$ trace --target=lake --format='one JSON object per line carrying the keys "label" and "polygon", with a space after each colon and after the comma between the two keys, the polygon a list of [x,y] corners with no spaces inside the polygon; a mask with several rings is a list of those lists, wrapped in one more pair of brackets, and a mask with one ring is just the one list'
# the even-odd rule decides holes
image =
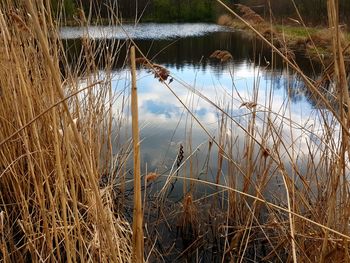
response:
{"label": "lake", "polygon": [[[169,86],[174,90],[183,103],[190,108],[201,123],[215,136],[220,118],[220,111],[208,102],[193,94],[193,89],[204,95],[223,109],[230,107],[231,117],[244,125],[250,110],[241,105],[245,102],[254,101],[253,97],[257,95],[258,110],[266,111],[267,102],[272,105],[272,111],[278,114],[289,104],[288,108],[281,114],[292,118],[296,125],[307,126],[311,114],[314,108],[314,103],[303,84],[293,72],[288,72],[280,59],[274,57],[272,62],[272,55],[270,50],[263,46],[261,42],[237,31],[232,31],[226,27],[210,24],[141,24],[136,27],[132,25],[127,25],[122,27],[90,27],[86,29],[71,27],[61,28],[61,35],[66,41],[66,45],[70,47],[69,60],[73,65],[81,49],[81,38],[88,35],[94,42],[105,41],[112,43],[116,41],[126,41],[127,36],[132,37],[137,45],[144,54],[155,63],[162,65],[168,69],[174,80]],[[142,137],[143,164],[148,163],[149,169],[163,169],[159,165],[166,159],[173,160],[173,155],[167,156],[165,149],[185,141],[186,113],[183,106],[162,83],[158,81],[145,69],[138,69],[139,114]],[[125,69],[124,61],[127,42],[120,42],[120,55],[113,65],[113,86],[116,93],[124,91],[125,85],[129,85],[130,77],[129,69]],[[311,62],[305,57],[297,56],[297,63],[308,76],[315,76],[320,69],[318,65],[311,66]],[[200,127],[192,120],[192,142],[194,146],[206,140],[208,136],[202,132]],[[224,63],[208,57],[216,50],[227,50],[234,56],[232,61]],[[120,101],[115,100],[115,112],[120,112]],[[99,65],[103,68],[103,63]]]}
{"label": "lake", "polygon": [[[303,83],[273,52],[256,39],[241,32],[217,25],[197,23],[198,24],[148,24],[83,28],[63,27],[60,33],[71,65],[79,64],[84,65],[84,61],[77,59],[87,38],[96,46],[102,45],[106,49],[113,47],[118,54],[110,67],[112,74],[111,84],[115,93],[113,99],[113,110],[115,115],[114,146],[116,155],[130,142],[130,109],[128,105],[130,100],[130,72],[125,59],[131,37],[137,46],[151,61],[168,69],[171,77],[166,81],[167,85],[157,80],[147,68],[138,67],[137,80],[141,134],[141,162],[143,174],[153,171],[163,176],[151,185],[150,192],[157,198],[167,196],[172,202],[169,209],[189,193],[200,199],[218,191],[217,187],[198,184],[184,180],[169,179],[169,174],[233,186],[250,193],[255,193],[254,187],[246,184],[248,175],[258,183],[264,168],[269,176],[262,190],[267,200],[284,203],[285,190],[280,190],[283,183],[279,171],[280,164],[270,160],[263,147],[279,153],[280,161],[297,185],[302,185],[301,178],[295,174],[295,164],[299,164],[298,173],[302,174],[308,161],[307,156],[311,148],[319,145],[320,126],[315,102]],[[296,62],[309,78],[316,78],[321,67],[300,54],[296,54]],[[209,57],[216,50],[226,50],[232,54],[233,59],[225,62]],[[96,63],[100,70],[100,79],[106,77],[104,56],[96,56]],[[217,142],[227,154],[225,158],[213,141]],[[184,150],[183,159],[178,162],[180,149]],[[82,69],[80,74],[85,77],[88,72]],[[126,177],[133,177],[130,169]],[[261,164],[251,167],[252,162]],[[176,243],[177,248],[185,245]],[[247,145],[252,146],[247,153]],[[165,181],[170,183],[165,188]],[[213,257],[206,254],[202,257]],[[265,153],[265,157],[257,158]],[[173,214],[175,220],[178,214]]]}

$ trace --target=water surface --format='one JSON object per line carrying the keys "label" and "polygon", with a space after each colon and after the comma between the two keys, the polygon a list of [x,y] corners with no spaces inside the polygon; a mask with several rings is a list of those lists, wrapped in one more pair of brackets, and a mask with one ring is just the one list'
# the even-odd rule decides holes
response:
{"label": "water surface", "polygon": [[78,27],[63,27],[60,31],[61,38],[68,39],[75,39],[84,37],[88,37],[94,39],[144,39],[159,40],[181,38],[191,37],[195,36],[200,37],[215,32],[228,32],[230,29],[213,24],[201,23],[178,23],[180,24],[173,23],[169,24],[147,23],[134,25],[132,24],[125,24],[121,26],[100,26]]}
{"label": "water surface", "polygon": [[[155,63],[162,65],[168,69],[174,81],[169,84],[178,98],[162,83],[157,80],[147,69],[139,68],[138,72],[139,116],[141,125],[143,166],[147,163],[149,169],[163,170],[169,167],[176,156],[179,144],[186,144],[190,137],[194,147],[209,139],[207,132],[217,137],[222,113],[206,99],[210,101],[229,114],[234,121],[246,127],[252,111],[241,105],[256,100],[257,104],[257,132],[264,127],[265,113],[269,105],[275,119],[283,120],[278,116],[285,116],[293,120],[296,137],[309,135],[300,133],[300,127],[314,126],[314,119],[310,118],[314,108],[314,103],[303,83],[293,72],[287,70],[283,62],[259,41],[236,31],[213,24],[140,24],[136,26],[132,25],[101,27],[77,28],[68,27],[60,29],[67,48],[69,62],[74,64],[82,47],[82,38],[88,37],[97,44],[103,42],[106,47],[115,43],[116,38],[119,42],[118,57],[113,66],[113,87],[116,92],[123,91],[130,85],[130,71],[125,66],[125,56],[129,45],[128,36],[132,38],[144,54]],[[317,76],[318,67],[302,56],[297,56],[296,61],[308,76]],[[223,63],[218,60],[209,58],[210,54],[217,49],[230,51],[234,60]],[[244,136],[244,132],[239,128],[234,126],[227,129],[229,136]],[[115,112],[120,112],[121,101],[115,100]],[[197,119],[191,118],[184,106],[191,110]],[[299,147],[305,147],[305,141],[300,140]],[[128,118],[129,110],[124,110],[125,118]],[[199,126],[198,121],[206,128],[206,132]],[[206,98],[193,94],[193,90]],[[189,137],[189,126],[193,135]],[[101,69],[105,65],[100,63]]]}
{"label": "water surface", "polygon": [[[152,185],[150,191],[157,193],[162,189],[167,176],[177,168],[177,155],[182,144],[186,164],[179,171],[180,176],[212,181],[216,181],[218,148],[209,146],[212,139],[219,141],[220,137],[226,140],[225,149],[231,153],[238,166],[245,170],[245,144],[247,140],[247,134],[244,130],[248,129],[250,120],[255,116],[254,136],[260,144],[272,146],[277,138],[282,138],[284,148],[279,149],[281,158],[287,157],[292,151],[297,158],[300,171],[309,158],[302,158],[308,154],[308,147],[318,143],[314,132],[318,127],[314,100],[299,77],[285,66],[282,61],[259,41],[236,31],[212,24],[141,24],[136,26],[128,25],[121,27],[62,28],[61,35],[68,53],[68,61],[73,65],[85,62],[78,59],[84,42],[88,37],[97,47],[100,43],[107,49],[118,43],[118,56],[112,67],[112,84],[115,95],[113,106],[116,120],[122,120],[126,128],[120,133],[119,121],[115,127],[115,138],[122,138],[120,142],[125,142],[130,136],[130,97],[130,71],[125,60],[131,37],[138,47],[151,61],[167,68],[171,74],[166,85],[157,80],[150,70],[140,67],[137,72],[138,100],[141,134],[141,158],[142,172],[156,171],[166,176]],[[271,178],[264,197],[268,200],[279,197],[284,200],[285,191],[275,191],[282,183],[276,166],[271,166]],[[316,77],[320,69],[318,65],[313,65],[306,57],[296,56],[297,63],[308,76]],[[225,158],[223,164],[220,182],[225,185],[235,179],[238,186],[243,177],[236,171],[234,179],[227,174],[229,163]],[[216,50],[228,50],[234,59],[224,63],[209,57]],[[183,182],[178,180],[169,196],[173,200],[182,200]],[[218,190],[198,185],[194,194],[201,197]],[[276,137],[263,135],[268,122],[273,122]],[[103,56],[96,58],[97,65],[101,68],[101,79],[105,78]],[[116,154],[124,143],[115,143]],[[292,170],[287,158],[284,165],[286,169]],[[245,106],[250,102],[256,102],[256,106],[252,108]],[[184,182],[188,185],[185,191],[189,191],[189,183]],[[165,230],[165,236],[170,234]],[[227,126],[222,126],[223,121]],[[82,75],[86,74],[82,69]],[[233,148],[229,150],[231,143]]]}

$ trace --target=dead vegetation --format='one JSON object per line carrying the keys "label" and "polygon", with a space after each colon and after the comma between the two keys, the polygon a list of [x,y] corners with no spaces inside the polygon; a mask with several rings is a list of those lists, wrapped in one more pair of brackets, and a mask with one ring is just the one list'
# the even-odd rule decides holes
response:
{"label": "dead vegetation", "polygon": [[235,6],[239,11],[240,12],[243,19],[251,23],[256,24],[260,24],[265,22],[265,20],[258,14],[249,7],[245,5],[239,4],[235,4]]}
{"label": "dead vegetation", "polygon": [[226,62],[233,59],[232,55],[229,51],[223,50],[217,50],[213,52],[209,57],[210,58],[214,58],[220,60],[220,62]]}
{"label": "dead vegetation", "polygon": [[[238,94],[238,108],[244,109],[244,125],[232,117],[231,101],[224,101],[223,106],[188,86],[189,91],[208,103],[219,113],[217,137],[208,132],[207,160],[215,148],[219,165],[213,173],[215,182],[202,179],[193,171],[195,160],[190,138],[181,147],[174,163],[174,170],[165,176],[155,171],[145,175],[144,206],[145,253],[149,262],[163,259],[173,252],[176,260],[197,259],[210,245],[211,261],[243,261],[247,260],[290,262],[334,262],[349,261],[349,183],[349,97],[343,50],[345,43],[336,23],[335,5],[329,7],[332,27],[329,31],[332,37],[314,36],[316,41],[332,47],[333,61],[326,69],[323,75],[337,87],[334,97],[339,107],[334,107],[320,91],[324,82],[312,83],[294,63],[294,54],[280,33],[267,27],[259,32],[270,40],[274,48],[301,77],[319,104],[317,119],[321,120],[319,126],[295,127],[292,116],[285,115],[288,105],[276,112],[271,99],[263,105],[258,102],[259,86],[251,87],[249,98],[244,99]],[[125,185],[126,162],[129,157],[123,152],[112,157],[112,124],[110,75],[100,80],[95,59],[97,55],[96,48],[88,38],[83,40],[82,61],[87,63],[82,68],[69,68],[48,8],[42,0],[37,3],[25,2],[26,6],[14,6],[10,0],[0,3],[1,44],[0,66],[0,262],[131,262],[131,228],[121,212],[129,209]],[[168,180],[182,179],[184,183],[183,200],[172,202],[167,197],[171,189],[171,182],[154,195],[147,195],[147,190],[164,177]],[[136,62],[146,68],[167,88],[172,91],[167,82],[171,72],[141,56]],[[232,60],[232,54],[225,50],[215,50],[210,57],[225,62]],[[253,23],[262,24],[262,20],[245,7],[239,6],[241,12]],[[196,196],[195,188],[204,185],[215,190],[204,196]],[[182,102],[191,121],[196,122],[195,114],[174,94]],[[171,233],[178,231],[176,239],[164,238],[164,229]],[[113,53],[101,46],[105,56],[113,62]],[[237,144],[234,132],[241,132],[243,146]],[[174,249],[178,236],[183,244],[182,252]],[[300,141],[305,143],[305,152],[299,151],[297,146]],[[191,166],[189,176],[182,167],[186,165]],[[282,132],[285,128],[290,135],[289,141]],[[59,64],[66,66],[64,78]],[[86,81],[80,82],[82,72]],[[295,130],[302,132],[294,138]],[[201,173],[208,175],[208,169]]]}
{"label": "dead vegetation", "polygon": [[[111,262],[131,262],[131,230],[129,224],[116,211],[113,200],[113,194],[109,189],[99,189],[99,182],[105,163],[100,160],[105,152],[105,142],[108,138],[109,123],[105,118],[109,111],[107,100],[109,89],[108,83],[98,81],[93,77],[97,72],[95,62],[87,59],[91,70],[91,76],[84,85],[80,86],[76,68],[65,68],[68,77],[63,80],[59,65],[60,61],[66,65],[57,29],[51,17],[49,1],[24,2],[12,1],[2,1],[0,5],[0,43],[1,48],[0,61],[0,194],[0,262],[86,262],[90,261]],[[85,52],[89,52],[88,43]]]}
{"label": "dead vegetation", "polygon": [[[250,8],[247,6],[240,4],[234,5],[241,17],[252,25],[259,33],[279,47],[282,53],[283,53],[291,59],[295,58],[295,52],[303,52],[311,58],[316,60],[320,60],[320,55],[323,58],[330,58],[332,55],[332,35],[331,33],[332,29],[322,28],[310,30],[297,19],[289,18],[290,21],[297,22],[297,26],[291,26],[287,24],[282,26],[277,27],[264,19]],[[217,23],[221,25],[230,26],[237,29],[246,30],[250,31],[249,27],[242,23],[238,20],[227,14],[225,14],[218,18]],[[349,42],[345,36],[347,34],[346,27],[340,25],[339,30],[341,37],[341,44],[344,49]],[[345,54],[348,55],[349,51]]]}
{"label": "dead vegetation", "polygon": [[154,78],[157,78],[160,82],[164,82],[165,81],[169,78],[170,74],[169,70],[162,66],[151,62],[147,59],[142,57],[138,57],[137,59],[136,57],[136,63],[147,69],[154,74]]}

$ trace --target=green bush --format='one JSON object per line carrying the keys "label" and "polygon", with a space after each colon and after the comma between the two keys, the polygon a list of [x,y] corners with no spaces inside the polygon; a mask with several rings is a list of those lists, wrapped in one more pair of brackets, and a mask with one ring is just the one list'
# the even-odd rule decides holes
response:
{"label": "green bush", "polygon": [[163,22],[176,21],[186,21],[190,22],[199,21],[214,21],[214,10],[212,1],[194,0],[154,0],[153,3],[152,13],[147,17],[154,20]]}

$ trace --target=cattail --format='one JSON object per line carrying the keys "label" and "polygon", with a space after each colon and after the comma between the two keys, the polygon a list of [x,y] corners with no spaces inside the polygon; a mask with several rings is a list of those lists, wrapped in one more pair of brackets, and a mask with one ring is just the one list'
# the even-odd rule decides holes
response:
{"label": "cattail", "polygon": [[213,58],[217,58],[217,56],[223,51],[219,50],[216,50],[208,57]]}
{"label": "cattail", "polygon": [[232,55],[228,53],[224,54],[221,58],[221,62],[226,62],[232,59]]}
{"label": "cattail", "polygon": [[166,68],[162,66],[157,64],[153,64],[153,69],[154,67],[155,72],[154,76],[161,82],[166,81],[168,78],[170,74],[170,73]]}
{"label": "cattail", "polygon": [[150,62],[146,59],[142,57],[139,57],[135,59],[135,63],[139,65],[145,66],[149,67],[147,66],[150,66]]}

